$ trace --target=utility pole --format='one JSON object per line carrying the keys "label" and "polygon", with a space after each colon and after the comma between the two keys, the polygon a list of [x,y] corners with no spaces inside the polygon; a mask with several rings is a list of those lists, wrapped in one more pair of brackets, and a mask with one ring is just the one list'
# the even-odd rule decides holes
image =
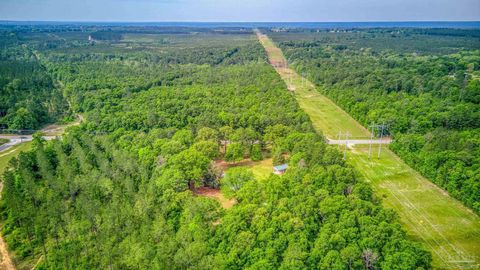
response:
{"label": "utility pole", "polygon": [[380,135],[379,149],[378,152],[378,159],[380,159],[382,144],[383,134],[385,126],[383,122],[382,125],[379,127],[381,128]]}
{"label": "utility pole", "polygon": [[346,132],[345,146],[344,153],[344,160],[346,160],[346,155],[347,151],[348,143],[349,132]]}
{"label": "utility pole", "polygon": [[369,151],[368,158],[370,161],[371,155],[372,145],[373,141],[374,131],[374,125],[376,124],[372,123],[370,127],[371,127],[371,134],[370,138]]}
{"label": "utility pole", "polygon": [[339,151],[340,149],[340,143],[342,132],[340,131],[337,136],[338,144],[337,145]]}

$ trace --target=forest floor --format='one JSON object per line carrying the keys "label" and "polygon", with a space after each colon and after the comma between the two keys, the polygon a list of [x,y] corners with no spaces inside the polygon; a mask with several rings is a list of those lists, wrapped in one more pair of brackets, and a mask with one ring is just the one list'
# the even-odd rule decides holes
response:
{"label": "forest floor", "polygon": [[205,197],[212,198],[218,201],[224,209],[228,209],[232,207],[236,202],[236,200],[234,199],[228,199],[223,195],[219,189],[216,189],[208,187],[203,187],[196,189],[194,192],[196,195]]}
{"label": "forest floor", "polygon": [[[447,192],[438,187],[412,169],[384,145],[380,159],[368,159],[368,145],[355,145],[348,150],[347,161],[355,167],[364,180],[371,183],[378,197],[383,197],[384,206],[395,210],[398,214],[403,225],[410,237],[420,242],[433,254],[433,267],[437,269],[480,269],[480,217],[456,200],[449,196]],[[287,89],[295,89],[294,94],[301,108],[309,115],[316,130],[329,138],[336,138],[339,132],[344,133],[348,131],[353,137],[361,138],[370,136],[369,132],[349,115],[328,98],[320,94],[313,84],[286,66],[274,67],[287,85]],[[286,61],[279,49],[267,36],[257,32],[257,37],[266,50],[271,64]],[[373,146],[376,151],[379,146]]]}

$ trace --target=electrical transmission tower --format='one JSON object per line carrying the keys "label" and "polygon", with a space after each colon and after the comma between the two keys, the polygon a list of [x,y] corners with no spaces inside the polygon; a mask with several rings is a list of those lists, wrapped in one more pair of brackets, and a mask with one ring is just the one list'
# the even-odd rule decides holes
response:
{"label": "electrical transmission tower", "polygon": [[383,135],[385,128],[385,126],[382,122],[382,125],[380,127],[380,139],[378,153],[378,157],[376,158],[380,159],[381,151],[382,147],[382,143]]}
{"label": "electrical transmission tower", "polygon": [[374,123],[369,126],[371,129],[371,134],[370,138],[369,151],[368,158],[370,161],[371,155],[372,145],[373,141],[374,131]]}
{"label": "electrical transmission tower", "polygon": [[339,132],[337,135],[337,142],[338,140],[337,146],[339,151],[342,143],[341,141],[342,139],[342,135],[346,136],[345,137],[345,141],[344,139],[345,144],[344,151],[344,157],[342,158],[346,159],[347,150],[348,144],[349,140],[348,142],[349,136],[351,135],[348,131],[345,133]]}
{"label": "electrical transmission tower", "polygon": [[[339,132],[337,136],[337,140],[340,142],[342,134],[342,132]],[[338,150],[340,150],[340,143],[337,144]]]}
{"label": "electrical transmission tower", "polygon": [[378,152],[377,158],[380,159],[382,147],[383,137],[388,127],[388,125],[385,125],[383,122],[380,126],[374,123],[369,126],[371,128],[371,132],[369,150],[368,159],[372,158],[371,157],[372,147],[375,130],[378,130],[380,137]]}
{"label": "electrical transmission tower", "polygon": [[345,135],[345,143],[344,156],[344,160],[346,160],[346,156],[348,144],[348,139],[350,135],[348,131],[347,131]]}

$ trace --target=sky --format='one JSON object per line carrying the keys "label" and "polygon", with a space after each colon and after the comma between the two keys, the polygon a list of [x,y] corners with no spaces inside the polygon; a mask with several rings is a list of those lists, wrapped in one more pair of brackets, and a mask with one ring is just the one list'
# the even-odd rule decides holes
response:
{"label": "sky", "polygon": [[144,22],[179,21],[234,22],[328,22],[391,21],[480,21],[480,0],[0,0],[0,20],[39,21],[99,21]]}

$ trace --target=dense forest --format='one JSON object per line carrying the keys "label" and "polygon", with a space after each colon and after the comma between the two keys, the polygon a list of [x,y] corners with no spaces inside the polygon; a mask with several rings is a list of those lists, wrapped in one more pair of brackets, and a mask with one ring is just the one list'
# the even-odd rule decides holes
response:
{"label": "dense forest", "polygon": [[[26,268],[37,262],[36,269],[394,269],[428,269],[432,257],[420,245],[408,239],[393,211],[384,209],[369,184],[359,181],[356,172],[342,160],[341,154],[324,143],[324,139],[314,132],[308,117],[299,107],[281,79],[267,63],[265,53],[251,32],[177,29],[178,33],[169,33],[119,28],[121,39],[88,41],[89,34],[108,29],[59,27],[41,29],[7,29],[4,36],[19,41],[18,46],[36,54],[36,61],[49,82],[56,81],[61,88],[52,83],[51,91],[62,91],[70,110],[85,115],[85,121],[80,127],[73,127],[60,139],[46,142],[36,134],[31,149],[12,160],[2,178],[4,187],[1,199],[2,232],[18,263]],[[220,159],[234,163],[246,158],[258,160],[273,156],[274,164],[288,162],[288,172],[281,176],[271,174],[266,180],[257,178],[248,170],[238,166],[223,178],[214,161]],[[237,200],[232,208],[224,210],[216,200],[195,195],[193,191],[202,186],[219,187]]]}
{"label": "dense forest", "polygon": [[430,29],[370,29],[362,30],[323,31],[318,33],[294,31],[287,33],[272,33],[274,39],[284,50],[286,56],[298,71],[304,74],[319,86],[319,91],[331,98],[360,122],[366,126],[375,123],[386,123],[389,127],[387,133],[395,139],[390,148],[411,166],[465,204],[476,211],[480,211],[480,53],[480,32],[476,30]]}
{"label": "dense forest", "polygon": [[39,62],[34,52],[19,41],[15,33],[0,32],[0,128],[4,129],[23,130],[32,130],[37,129],[43,124],[54,121],[59,120],[66,111],[65,104],[61,90],[56,86],[51,76]]}

